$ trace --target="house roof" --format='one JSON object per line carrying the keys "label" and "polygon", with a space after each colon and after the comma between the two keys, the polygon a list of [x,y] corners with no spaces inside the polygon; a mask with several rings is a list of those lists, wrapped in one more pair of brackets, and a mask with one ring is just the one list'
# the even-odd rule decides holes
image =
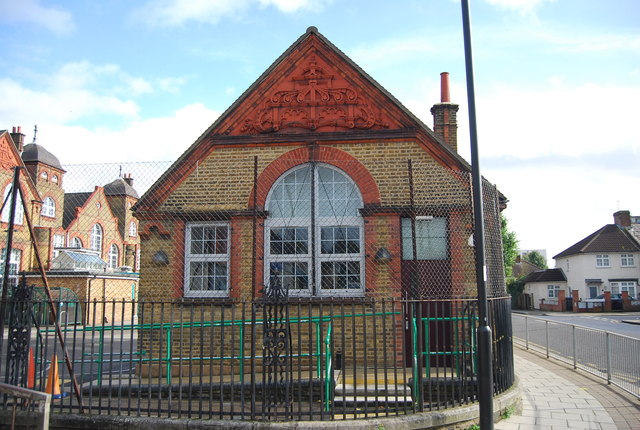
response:
{"label": "house roof", "polygon": [[634,238],[629,230],[614,224],[608,224],[553,257],[555,259],[568,256],[588,253],[609,252],[615,253],[632,252],[640,252],[640,243]]}
{"label": "house roof", "polygon": [[[375,101],[383,117],[382,122],[375,118],[375,132],[398,138],[394,131],[401,130],[425,143],[425,148],[434,158],[444,165],[453,166],[459,170],[471,171],[471,167],[461,156],[442,140],[426,125],[405,107],[391,94],[313,27],[309,27],[247,90],[196,140],[141,198],[133,210],[140,211],[151,209],[161,203],[173,189],[174,173],[184,166],[195,165],[198,159],[207,155],[214,146],[225,143],[255,143],[257,138],[273,136],[277,139],[295,138],[299,141],[314,140],[322,145],[323,139],[353,139],[355,135],[363,139],[373,137],[370,129],[344,128],[327,134],[314,129],[299,131],[295,133],[282,131],[275,124],[268,130],[253,127],[254,113],[265,99],[273,106],[292,95],[277,95],[278,99],[274,99],[273,89],[284,82],[293,82],[301,78],[295,74],[301,72],[301,63],[310,64],[317,59],[331,66],[333,79],[346,79],[352,87],[362,91],[361,98],[371,103]],[[349,92],[340,96],[349,98]],[[243,135],[251,138],[242,140]],[[252,133],[245,133],[249,127]]]}
{"label": "house roof", "polygon": [[[20,166],[24,167],[24,162],[17,150],[11,134],[6,130],[0,130],[0,153],[6,153],[5,157],[0,157],[0,168],[9,169],[15,166]],[[38,200],[42,200],[42,198],[30,175],[26,174],[21,176],[21,181],[25,181],[33,196]]]}
{"label": "house roof", "polygon": [[50,166],[60,170],[64,171],[58,158],[50,152],[40,145],[35,143],[31,143],[24,146],[22,154],[22,159],[25,163],[32,162],[39,162]]}
{"label": "house roof", "polygon": [[105,195],[109,196],[120,195],[124,195],[132,197],[138,199],[139,197],[137,191],[122,178],[117,178],[117,179],[108,184],[105,185],[104,188]]}
{"label": "house roof", "polygon": [[86,202],[92,194],[92,192],[82,192],[78,193],[65,193],[64,198],[63,223],[63,228],[67,229],[76,216],[76,208],[84,206]]}
{"label": "house roof", "polygon": [[562,269],[555,268],[557,269],[551,269],[541,270],[529,273],[523,280],[525,283],[538,282],[566,282],[567,279]]}

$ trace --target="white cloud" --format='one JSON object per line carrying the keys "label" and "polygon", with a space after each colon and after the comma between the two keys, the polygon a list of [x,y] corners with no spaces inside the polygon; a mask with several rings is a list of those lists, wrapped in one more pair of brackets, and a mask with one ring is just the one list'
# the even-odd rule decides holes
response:
{"label": "white cloud", "polygon": [[61,35],[68,34],[74,31],[75,27],[71,13],[67,11],[56,8],[42,6],[38,0],[0,0],[0,20],[12,23],[29,23],[46,28],[48,30]]}
{"label": "white cloud", "polygon": [[512,10],[517,12],[523,15],[531,15],[537,8],[541,6],[545,3],[551,3],[556,0],[485,0],[490,4],[506,9]]}
{"label": "white cloud", "polygon": [[150,26],[159,27],[170,27],[182,25],[189,21],[212,24],[216,23],[225,17],[232,17],[246,12],[253,7],[274,7],[283,13],[294,13],[302,10],[319,11],[328,0],[151,0],[133,13],[134,18],[145,23]]}
{"label": "white cloud", "polygon": [[106,128],[94,130],[79,126],[68,126],[57,123],[39,123],[38,142],[58,157],[62,164],[77,164],[144,161],[145,162],[175,160],[216,120],[220,113],[209,109],[201,104],[192,104],[175,111],[171,116],[130,122],[125,128],[117,130]]}
{"label": "white cloud", "polygon": [[39,122],[54,122],[65,123],[94,115],[114,115],[134,120],[139,112],[139,106],[134,98],[146,94],[162,91],[177,93],[185,82],[186,78],[159,78],[150,81],[143,78],[130,75],[114,64],[96,65],[86,61],[63,64],[59,69],[52,72],[50,76],[37,76],[39,88],[35,89],[9,78],[0,79],[0,117],[10,123],[18,123],[29,117]]}

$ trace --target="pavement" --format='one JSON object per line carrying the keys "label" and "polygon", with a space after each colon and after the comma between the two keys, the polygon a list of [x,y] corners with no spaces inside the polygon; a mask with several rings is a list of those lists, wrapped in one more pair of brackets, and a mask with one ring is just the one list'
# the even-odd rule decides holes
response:
{"label": "pavement", "polygon": [[502,420],[494,426],[496,430],[575,430],[580,429],[619,430],[640,430],[640,400],[603,380],[554,360],[546,358],[538,354],[514,346],[515,368],[522,392],[522,411]]}

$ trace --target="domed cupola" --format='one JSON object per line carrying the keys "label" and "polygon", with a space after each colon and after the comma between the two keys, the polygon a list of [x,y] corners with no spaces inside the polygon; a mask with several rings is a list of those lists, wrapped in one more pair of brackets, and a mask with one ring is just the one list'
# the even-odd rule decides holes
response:
{"label": "domed cupola", "polygon": [[136,190],[132,187],[133,180],[130,175],[125,175],[125,177],[118,178],[110,183],[104,186],[104,192],[106,196],[120,196],[124,195],[135,198],[135,199],[139,199],[139,196]]}
{"label": "domed cupola", "polygon": [[60,170],[60,171],[64,171],[58,158],[50,152],[40,145],[35,143],[31,143],[26,145],[25,144],[23,151],[21,155],[22,159],[25,164],[34,163],[42,163]]}

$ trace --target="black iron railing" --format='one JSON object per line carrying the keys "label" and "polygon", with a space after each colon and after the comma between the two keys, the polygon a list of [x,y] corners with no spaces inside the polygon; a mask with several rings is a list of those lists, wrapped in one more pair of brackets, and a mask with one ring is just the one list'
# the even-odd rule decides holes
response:
{"label": "black iron railing", "polygon": [[[202,419],[223,418],[254,420],[343,420],[410,414],[421,411],[438,410],[477,401],[476,328],[476,301],[471,299],[437,300],[365,300],[308,302],[297,300],[270,303],[268,299],[259,301],[217,302],[95,302],[75,304],[78,315],[68,315],[68,325],[61,321],[66,346],[81,393],[85,413]],[[78,412],[79,403],[70,386],[70,380],[53,327],[41,324],[41,316],[29,344],[34,360],[22,360],[27,383],[38,391],[59,384],[61,394],[53,403],[52,412]],[[514,383],[509,298],[490,299],[490,318],[494,340],[494,392],[499,394]],[[46,383],[56,360],[59,361],[59,380]],[[86,309],[104,316],[102,324],[82,324],[97,319],[87,315]],[[34,314],[46,315],[44,303],[33,303]]]}

